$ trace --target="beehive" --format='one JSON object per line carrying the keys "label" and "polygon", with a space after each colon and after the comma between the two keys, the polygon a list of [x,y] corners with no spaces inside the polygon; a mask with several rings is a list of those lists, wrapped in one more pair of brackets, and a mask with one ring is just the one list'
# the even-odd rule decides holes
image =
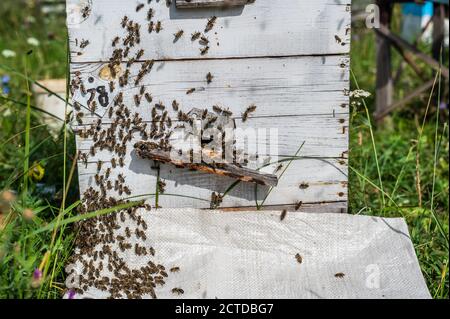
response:
{"label": "beehive", "polygon": [[[145,198],[153,206],[157,197],[161,207],[181,207],[210,208],[211,193],[224,195],[220,208],[251,209],[263,203],[265,208],[284,207],[317,212],[344,212],[347,208],[348,103],[350,31],[350,0],[292,0],[288,1],[258,0],[246,4],[221,7],[221,3],[206,7],[182,8],[174,1],[67,0],[73,103],[78,108],[73,126],[77,134],[79,184],[81,195],[90,187],[103,189],[104,194],[117,198]],[[213,104],[229,109],[237,127],[243,129],[255,128],[267,133],[252,145],[262,172],[278,174],[280,180],[275,188],[242,182],[230,189],[235,179],[175,167],[169,164],[157,164],[137,157],[132,145],[142,140],[143,130],[150,130],[155,103],[163,103],[175,127],[178,113],[171,107],[174,99],[185,114],[195,108],[205,108],[212,112]],[[121,128],[121,123],[134,120],[137,115],[139,125],[147,123],[147,129]],[[124,148],[101,147],[109,136]],[[155,196],[158,180],[165,181],[165,193]],[[244,122],[243,114],[251,104],[258,108]],[[192,37],[197,31],[207,38],[207,43]],[[115,185],[119,175],[128,189]],[[111,63],[114,53],[121,49],[121,53],[113,59],[121,61],[117,64]],[[116,115],[122,103],[127,110],[122,109],[121,120]],[[138,27],[139,33],[126,31],[131,20],[131,30]],[[213,77],[210,84],[205,77],[209,72]],[[151,94],[151,102],[145,98],[145,93]],[[113,122],[118,126],[107,132]],[[124,102],[116,102],[120,95]],[[208,31],[208,20],[213,25]],[[277,137],[272,142],[267,136]],[[127,39],[130,35],[139,39]],[[273,163],[261,168],[264,163]]]}

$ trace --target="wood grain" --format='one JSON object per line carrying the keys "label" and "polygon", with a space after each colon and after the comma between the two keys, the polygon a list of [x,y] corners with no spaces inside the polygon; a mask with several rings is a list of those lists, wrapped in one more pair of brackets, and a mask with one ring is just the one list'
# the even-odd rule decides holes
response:
{"label": "wood grain", "polygon": [[[261,0],[243,7],[219,8],[207,8],[192,10],[176,9],[173,1],[170,7],[165,6],[165,1],[155,2],[136,13],[134,2],[119,0],[97,0],[88,2],[84,0],[67,0],[67,9],[71,57],[72,63],[108,61],[113,51],[111,44],[114,37],[125,35],[119,23],[125,14],[132,20],[137,21],[142,25],[140,45],[130,52],[133,54],[142,47],[146,50],[142,59],[168,60],[175,59],[233,58],[303,55],[324,55],[348,53],[350,48],[350,0],[295,0],[283,1]],[[200,55],[200,44],[196,41],[191,41],[191,33],[204,31],[207,21],[212,16],[217,16],[217,21],[213,30],[206,34],[210,41],[209,53],[205,56]],[[155,20],[161,21],[163,29],[160,33],[147,33],[146,12],[151,6],[155,11]],[[81,15],[81,9],[86,3],[90,3],[91,11],[85,19]],[[184,36],[174,42],[174,34],[180,30],[184,30]],[[78,46],[83,39],[91,43],[83,50]],[[343,41],[337,42],[335,36]]]}

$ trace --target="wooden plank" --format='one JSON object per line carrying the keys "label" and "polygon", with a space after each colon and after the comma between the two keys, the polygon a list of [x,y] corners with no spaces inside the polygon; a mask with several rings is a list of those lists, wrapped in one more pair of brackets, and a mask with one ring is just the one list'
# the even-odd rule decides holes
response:
{"label": "wooden plank", "polygon": [[[350,48],[350,0],[298,0],[282,1],[260,0],[251,5],[224,9],[176,10],[174,1],[170,7],[165,6],[165,1],[153,2],[137,12],[136,7],[127,1],[117,0],[67,0],[67,9],[71,59],[72,63],[108,61],[113,52],[112,41],[116,36],[124,37],[125,33],[119,23],[125,15],[130,19],[141,24],[141,43],[130,51],[131,57],[142,47],[145,51],[141,59],[169,60],[178,59],[226,58],[237,57],[242,58],[251,57],[346,54]],[[191,33],[204,31],[207,21],[212,16],[217,16],[217,21],[213,30],[207,33],[210,48],[207,55],[201,56],[199,41],[191,41]],[[161,21],[163,29],[160,33],[147,33],[146,11],[151,7],[155,10],[154,21]],[[178,41],[174,41],[174,34],[183,29],[185,34]],[[84,49],[79,47],[83,40],[90,41]],[[90,9],[83,12],[85,6]]]}
{"label": "wooden plank", "polygon": [[[245,182],[249,182],[262,185],[277,186],[277,179],[276,175],[270,174],[263,174],[256,170],[237,166],[229,163],[211,164],[207,164],[203,161],[199,163],[194,163],[177,159],[171,157],[170,151],[166,151],[156,148],[151,147],[156,143],[141,142],[135,144],[134,148],[139,158],[165,163],[171,164],[178,168],[184,168],[217,175],[230,177]],[[207,163],[212,163],[211,161]]]}
{"label": "wooden plank", "polygon": [[[314,115],[310,116],[263,117],[259,118],[252,118],[244,122],[238,119],[236,121],[236,127],[251,134],[253,129],[262,129],[258,131],[266,134],[260,137],[256,136],[252,149],[260,155],[272,155],[293,156],[302,144],[304,142],[300,155],[314,157],[342,157],[342,154],[348,150],[348,115],[344,114],[336,114],[334,118],[332,114],[319,116]],[[92,138],[82,138],[77,135],[77,149],[87,153],[93,143]],[[110,152],[106,150],[102,151],[98,150],[93,158],[105,161],[111,158]],[[132,135],[132,140],[126,144],[128,153],[132,150],[134,144],[142,139],[139,133],[137,132]],[[237,147],[241,148],[245,147],[245,142],[238,138]],[[176,142],[176,134],[172,140]],[[272,141],[270,138],[276,138]]]}
{"label": "wooden plank", "polygon": [[[86,90],[103,86],[106,90],[108,106],[112,106],[114,99],[120,91],[124,93],[124,103],[129,108],[131,113],[139,112],[145,121],[151,120],[149,104],[143,97],[140,106],[136,107],[134,97],[144,85],[153,98],[151,106],[160,101],[168,107],[169,115],[174,118],[175,114],[170,106],[175,99],[178,103],[180,111],[187,112],[194,107],[209,108],[216,104],[230,109],[235,117],[239,117],[249,105],[256,104],[257,110],[251,116],[263,117],[268,116],[306,115],[319,114],[348,113],[348,97],[346,93],[349,88],[349,58],[344,56],[329,56],[325,57],[300,57],[261,59],[240,59],[225,63],[219,60],[181,62],[183,61],[156,62],[150,74],[146,75],[137,87],[134,82],[142,64],[134,63],[130,69],[130,82],[121,89],[118,79],[114,80],[115,91],[110,92],[109,85],[110,79],[107,65],[98,63],[72,65],[72,74],[80,72]],[[74,93],[74,100],[86,106],[90,93],[84,94],[79,90]],[[103,122],[108,124],[107,108],[100,107],[100,95],[97,94],[98,113],[103,117]],[[209,71],[213,76],[212,82],[207,85],[206,76]],[[193,94],[185,94],[191,88],[197,89]],[[126,69],[122,64],[122,73]]]}
{"label": "wooden plank", "polygon": [[176,0],[176,7],[181,9],[184,8],[188,9],[193,8],[218,7],[222,7],[239,6],[250,4],[255,2],[255,0]]}
{"label": "wooden plank", "polygon": [[[347,200],[347,161],[340,159],[303,159],[292,161],[290,166],[279,180],[279,184],[272,191],[265,201],[265,205],[278,205],[293,204],[301,200],[304,204],[313,203],[338,202]],[[159,196],[159,204],[163,207],[184,207],[209,208],[212,192],[223,194],[236,179],[226,177],[216,178],[209,174],[175,168],[171,165],[162,164],[160,168],[159,177],[166,182],[165,195]],[[149,161],[137,158],[134,154],[130,154],[125,157],[125,166],[113,169],[109,180],[114,181],[122,173],[134,199],[141,198],[148,198],[153,205],[155,197],[147,194],[155,194],[157,177],[157,169],[151,169],[152,165]],[[255,207],[255,184],[242,182],[233,189],[223,200],[221,207]],[[79,166],[79,181],[81,193],[91,186],[96,188],[95,177],[97,170],[97,163],[88,163],[87,168],[80,161]],[[257,199],[261,202],[268,193],[268,187],[258,186]],[[261,172],[274,173],[278,165],[274,164],[264,168]],[[112,189],[109,194],[118,198],[127,198],[126,193],[120,195]],[[102,166],[101,175],[111,164],[106,163]],[[179,197],[174,195],[191,196],[198,198]],[[280,176],[282,169],[275,173]]]}

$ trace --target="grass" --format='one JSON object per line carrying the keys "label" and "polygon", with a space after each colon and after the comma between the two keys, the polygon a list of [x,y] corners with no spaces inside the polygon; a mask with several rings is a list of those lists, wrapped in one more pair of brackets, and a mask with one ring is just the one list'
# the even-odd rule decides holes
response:
{"label": "grass", "polygon": [[[74,137],[64,124],[56,139],[40,121],[42,113],[36,110],[29,86],[33,80],[47,78],[62,78],[67,76],[67,36],[63,14],[43,15],[34,1],[28,1],[24,4],[11,0],[3,0],[0,10],[0,76],[7,74],[11,76],[11,93],[0,97],[0,298],[59,298],[64,290],[64,266],[71,253],[74,236],[72,224],[82,218],[75,213],[79,204]],[[402,217],[406,219],[421,267],[432,296],[438,298],[449,298],[448,265],[448,210],[448,155],[449,151],[448,110],[438,112],[439,99],[449,99],[443,92],[444,84],[439,76],[426,68],[426,77],[436,80],[433,89],[395,113],[381,125],[371,119],[374,106],[375,61],[374,34],[357,25],[353,29],[351,90],[360,88],[372,93],[370,97],[363,99],[354,98],[351,107],[349,190],[349,213],[388,217]],[[420,83],[415,74],[406,67],[396,87],[395,97],[400,98]],[[89,213],[86,218],[108,213],[121,207]],[[4,58],[1,53],[5,49],[16,51],[16,57]],[[37,38],[41,44],[37,47],[27,44],[28,37]],[[401,63],[399,57],[394,53],[394,69]],[[42,168],[44,172],[42,179],[34,171]],[[33,278],[33,274],[43,272],[42,278]],[[164,196],[184,196],[179,194],[164,194]],[[444,63],[448,66],[448,51]],[[426,51],[430,49],[421,44]],[[8,190],[14,190],[13,196]]]}

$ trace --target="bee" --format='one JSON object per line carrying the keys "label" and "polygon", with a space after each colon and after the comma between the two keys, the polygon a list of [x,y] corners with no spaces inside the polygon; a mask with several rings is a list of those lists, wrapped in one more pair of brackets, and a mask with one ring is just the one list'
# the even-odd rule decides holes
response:
{"label": "bee", "polygon": [[207,26],[206,24],[205,32],[208,32],[213,29],[214,26],[216,22],[217,18],[216,16],[212,16],[209,20],[208,18]]}
{"label": "bee", "polygon": [[303,260],[302,256],[301,256],[298,252],[295,256],[296,259],[299,264],[301,264]]}
{"label": "bee", "polygon": [[90,105],[91,112],[94,113],[95,113],[97,105],[96,101],[92,101]]}
{"label": "bee", "polygon": [[173,100],[172,105],[173,110],[176,112],[179,110],[179,103],[175,100]]}
{"label": "bee", "polygon": [[[122,167],[124,167],[124,161],[123,157],[120,157],[119,160],[119,165]],[[128,133],[131,135],[131,132]]]}
{"label": "bee", "polygon": [[83,18],[87,18],[90,15],[91,9],[89,6],[86,6],[82,8],[81,13]]}
{"label": "bee", "polygon": [[172,291],[173,294],[177,294],[179,295],[184,294],[184,290],[180,288],[173,288]]}
{"label": "bee", "polygon": [[182,36],[183,36],[184,32],[183,30],[181,30],[177,31],[174,35],[174,42],[178,41]]}
{"label": "bee", "polygon": [[127,24],[128,20],[128,17],[126,16],[125,15],[122,19],[121,24],[122,28],[125,28]]}
{"label": "bee", "polygon": [[160,110],[164,110],[165,108],[165,106],[162,101],[159,101],[159,102],[155,104],[155,107]]}
{"label": "bee", "polygon": [[130,238],[131,237],[131,233],[129,227],[126,227],[125,230],[126,237]]}
{"label": "bee", "polygon": [[108,167],[106,170],[105,175],[106,178],[109,178],[111,170],[112,169]]}
{"label": "bee", "polygon": [[113,158],[111,160],[111,164],[113,168],[116,168],[117,165],[116,160],[117,159]]}
{"label": "bee", "polygon": [[148,32],[151,33],[152,33],[155,28],[155,23],[153,21],[150,21],[149,25],[148,23]]}
{"label": "bee", "polygon": [[91,156],[95,156],[95,150],[94,146],[91,146],[90,149],[90,154]]}
{"label": "bee", "polygon": [[[186,122],[190,120],[189,119],[188,115],[184,113],[180,110],[178,113],[178,120]],[[184,125],[181,125],[183,126],[179,126],[182,127],[184,128]]]}
{"label": "bee", "polygon": [[165,191],[166,183],[164,181],[160,180],[159,180],[157,184],[159,193],[164,193]]}
{"label": "bee", "polygon": [[191,36],[191,41],[194,41],[200,38],[201,34],[201,33],[197,31],[197,32],[192,33]]}
{"label": "bee", "polygon": [[135,96],[134,94],[134,101],[136,106],[139,106],[141,102],[141,96],[136,94]]}
{"label": "bee", "polygon": [[212,81],[214,77],[211,73],[212,72],[208,72],[206,76],[207,84],[210,84]]}
{"label": "bee", "polygon": [[83,123],[82,118],[84,115],[84,113],[82,112],[78,112],[76,115],[76,119],[79,125],[82,125]]}
{"label": "bee", "polygon": [[194,93],[196,89],[194,88],[190,88],[192,89],[188,89],[186,92],[187,95]]}
{"label": "bee", "polygon": [[103,163],[100,159],[97,163],[97,172],[100,172],[101,168],[103,164]]}
{"label": "bee", "polygon": [[155,30],[158,34],[163,28],[162,27],[162,25],[161,21],[157,21],[157,22],[155,26]]}
{"label": "bee", "polygon": [[123,53],[123,57],[125,58],[128,57],[130,49],[130,47],[126,47]]}
{"label": "bee", "polygon": [[112,107],[110,107],[108,111],[108,114],[109,118],[112,118],[113,112],[114,111]]}
{"label": "bee", "polygon": [[118,37],[117,35],[112,41],[112,46],[115,47],[118,43],[120,39],[119,35]]}
{"label": "bee", "polygon": [[248,115],[256,110],[256,105],[252,104],[252,105],[248,107],[244,113],[242,115],[242,120],[244,123],[248,119]]}
{"label": "bee", "polygon": [[287,214],[287,210],[285,209],[283,209],[280,215],[280,221],[283,221],[285,218]]}
{"label": "bee", "polygon": [[144,51],[145,50],[141,49],[137,52],[136,56],[136,60],[138,60],[143,56],[144,52]]}
{"label": "bee", "polygon": [[206,46],[200,49],[201,55],[205,55],[207,54],[209,50],[209,46]]}
{"label": "bee", "polygon": [[200,39],[199,43],[204,46],[208,45],[209,43],[209,39],[205,36],[201,36]]}
{"label": "bee", "polygon": [[147,13],[147,20],[150,21],[154,16],[154,10],[151,8],[150,8]]}
{"label": "bee", "polygon": [[151,103],[152,102],[152,98],[151,94],[147,93],[146,92],[144,96],[148,103]]}
{"label": "bee", "polygon": [[172,267],[170,270],[170,272],[179,272],[180,271],[180,267]]}
{"label": "bee", "polygon": [[131,192],[127,186],[124,186],[123,191],[124,189],[124,191],[127,195],[131,195]]}
{"label": "bee", "polygon": [[112,93],[115,89],[115,83],[112,81],[110,81],[109,84],[110,93]]}
{"label": "bee", "polygon": [[83,49],[89,45],[90,43],[90,41],[89,40],[85,40],[83,39],[80,44],[80,48]]}
{"label": "bee", "polygon": [[145,86],[141,86],[140,91],[140,95],[144,95],[145,91]]}
{"label": "bee", "polygon": [[337,35],[335,35],[335,39],[337,43],[341,43],[342,41],[342,39]]}
{"label": "bee", "polygon": [[305,182],[304,182],[300,184],[299,187],[300,189],[304,189],[303,190],[308,188],[309,186],[309,184]]}
{"label": "bee", "polygon": [[142,4],[138,4],[136,8],[136,12],[140,11],[144,6],[144,4],[140,3]]}
{"label": "bee", "polygon": [[75,102],[74,104],[74,108],[76,111],[80,111],[81,109],[81,104],[79,102]]}
{"label": "bee", "polygon": [[213,105],[213,109],[215,112],[220,114],[221,112],[222,114],[223,109],[220,107],[216,105]]}
{"label": "bee", "polygon": [[298,211],[301,207],[303,203],[302,201],[298,201],[295,205],[295,210]]}
{"label": "bee", "polygon": [[167,125],[169,128],[172,127],[172,120],[169,116],[167,119]]}
{"label": "bee", "polygon": [[341,272],[337,273],[334,275],[336,278],[344,278],[345,276],[345,274]]}

